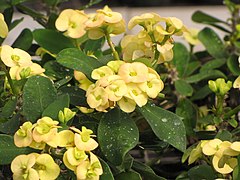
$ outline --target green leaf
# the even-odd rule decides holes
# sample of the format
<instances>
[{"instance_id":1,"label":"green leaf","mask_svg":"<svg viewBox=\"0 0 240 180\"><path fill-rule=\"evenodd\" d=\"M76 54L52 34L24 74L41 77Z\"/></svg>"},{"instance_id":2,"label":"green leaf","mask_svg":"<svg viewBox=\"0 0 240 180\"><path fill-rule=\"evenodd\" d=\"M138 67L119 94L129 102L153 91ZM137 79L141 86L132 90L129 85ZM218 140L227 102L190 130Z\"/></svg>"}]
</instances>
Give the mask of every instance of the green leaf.
<instances>
[{"instance_id":1,"label":"green leaf","mask_svg":"<svg viewBox=\"0 0 240 180\"><path fill-rule=\"evenodd\" d=\"M51 80L45 77L39 76L33 76L28 79L23 89L23 114L26 118L28 120L32 122L36 122L37 119L40 118L45 108L55 100L57 95L56 93L56 89L55 89Z\"/></svg>"},{"instance_id":2,"label":"green leaf","mask_svg":"<svg viewBox=\"0 0 240 180\"><path fill-rule=\"evenodd\" d=\"M103 173L100 177L100 180L114 180L114 178L110 168L107 163L103 160L99 158L100 161L103 169Z\"/></svg>"},{"instance_id":3,"label":"green leaf","mask_svg":"<svg viewBox=\"0 0 240 180\"><path fill-rule=\"evenodd\" d=\"M8 2L4 0L1 0L0 3L0 10L4 10L11 7L11 4Z\"/></svg>"},{"instance_id":4,"label":"green leaf","mask_svg":"<svg viewBox=\"0 0 240 180\"><path fill-rule=\"evenodd\" d=\"M222 23L226 24L227 23L219 19L209 15L201 11L197 11L192 15L192 19L194 22L203 23Z\"/></svg>"},{"instance_id":5,"label":"green leaf","mask_svg":"<svg viewBox=\"0 0 240 180\"><path fill-rule=\"evenodd\" d=\"M31 1L29 0L11 0L12 5L16 5L24 2Z\"/></svg>"},{"instance_id":6,"label":"green leaf","mask_svg":"<svg viewBox=\"0 0 240 180\"><path fill-rule=\"evenodd\" d=\"M193 92L193 89L191 85L184 80L180 79L179 79L175 81L174 84L177 92L182 95L185 96L191 96Z\"/></svg>"},{"instance_id":7,"label":"green leaf","mask_svg":"<svg viewBox=\"0 0 240 180\"><path fill-rule=\"evenodd\" d=\"M166 180L166 179L155 174L155 173L150 167L143 163L136 161L134 161L133 164L132 169L139 173L144 180Z\"/></svg>"},{"instance_id":8,"label":"green leaf","mask_svg":"<svg viewBox=\"0 0 240 180\"><path fill-rule=\"evenodd\" d=\"M75 48L68 48L70 49L65 49L58 54L56 59L58 63L68 68L80 71L84 73L90 80L91 78L91 74L93 70L103 65L95 59L91 57L88 56L81 51Z\"/></svg>"},{"instance_id":9,"label":"green leaf","mask_svg":"<svg viewBox=\"0 0 240 180\"><path fill-rule=\"evenodd\" d=\"M184 123L187 135L191 136L195 134L193 130L196 126L197 116L197 112L194 106L190 100L186 99L181 99L177 105L176 112L177 115L183 118L183 123Z\"/></svg>"},{"instance_id":10,"label":"green leaf","mask_svg":"<svg viewBox=\"0 0 240 180\"><path fill-rule=\"evenodd\" d=\"M186 77L190 75L196 71L200 66L201 68L201 63L198 61L193 61L189 63L187 68L186 71Z\"/></svg>"},{"instance_id":11,"label":"green leaf","mask_svg":"<svg viewBox=\"0 0 240 180\"><path fill-rule=\"evenodd\" d=\"M55 120L58 120L58 114L60 110L64 111L64 108L68 108L69 106L70 99L68 94L64 94L60 96L55 100L55 101L48 105L46 109L43 111L42 116L42 117L46 116L50 117Z\"/></svg>"},{"instance_id":12,"label":"green leaf","mask_svg":"<svg viewBox=\"0 0 240 180\"><path fill-rule=\"evenodd\" d=\"M201 72L197 74L190 76L186 78L185 79L186 82L190 83L194 83L198 82L202 80L214 79L222 77L221 78L227 79L226 75L220 71L218 70L209 70L207 71Z\"/></svg>"},{"instance_id":13,"label":"green leaf","mask_svg":"<svg viewBox=\"0 0 240 180\"><path fill-rule=\"evenodd\" d=\"M51 6L58 5L56 4L60 1L58 0L44 0L42 1L48 5L49 6Z\"/></svg>"},{"instance_id":14,"label":"green leaf","mask_svg":"<svg viewBox=\"0 0 240 180\"><path fill-rule=\"evenodd\" d=\"M232 139L232 135L229 131L225 130L219 130L219 131L216 136L215 138L221 139L223 141L231 141Z\"/></svg>"},{"instance_id":15,"label":"green leaf","mask_svg":"<svg viewBox=\"0 0 240 180\"><path fill-rule=\"evenodd\" d=\"M12 115L16 108L17 103L17 99L16 97L12 97L11 99L7 101L3 107L1 108L0 117L0 122L3 122L4 121Z\"/></svg>"},{"instance_id":16,"label":"green leaf","mask_svg":"<svg viewBox=\"0 0 240 180\"><path fill-rule=\"evenodd\" d=\"M186 131L183 123L180 117L175 114L171 112L156 106L148 103L148 104L138 109L145 118L158 138L170 144L179 150L184 152L186 148Z\"/></svg>"},{"instance_id":17,"label":"green leaf","mask_svg":"<svg viewBox=\"0 0 240 180\"><path fill-rule=\"evenodd\" d=\"M131 118L129 114L123 112L117 108L115 108L107 113L101 118L98 129L98 136L97 134L99 144L102 151L102 152L109 161L115 165L121 165L127 152L136 146L138 142L139 136L138 128L137 127L135 123Z\"/></svg>"},{"instance_id":18,"label":"green leaf","mask_svg":"<svg viewBox=\"0 0 240 180\"><path fill-rule=\"evenodd\" d=\"M17 39L16 39L12 45L12 47L17 48L19 48L26 51L30 48L32 44L33 38L32 32L28 29L24 29L20 34Z\"/></svg>"},{"instance_id":19,"label":"green leaf","mask_svg":"<svg viewBox=\"0 0 240 180\"><path fill-rule=\"evenodd\" d=\"M238 76L240 75L240 67L239 67L240 65L238 60L238 56L234 55L233 55L229 57L227 61L227 65L229 69L233 74L233 75Z\"/></svg>"},{"instance_id":20,"label":"green leaf","mask_svg":"<svg viewBox=\"0 0 240 180\"><path fill-rule=\"evenodd\" d=\"M136 59L135 59L131 62L140 62L144 64L148 67L149 67L153 68L152 67L151 61L147 58L138 58Z\"/></svg>"},{"instance_id":21,"label":"green leaf","mask_svg":"<svg viewBox=\"0 0 240 180\"><path fill-rule=\"evenodd\" d=\"M222 66L226 63L226 59L213 59L215 60L211 60L203 65L200 70L200 72L206 71L218 68Z\"/></svg>"},{"instance_id":22,"label":"green leaf","mask_svg":"<svg viewBox=\"0 0 240 180\"><path fill-rule=\"evenodd\" d=\"M190 58L190 54L187 49L184 45L180 43L176 43L173 48L174 55L173 58L173 62L176 67L178 72L178 76L180 77L184 77L186 73L187 67L188 69L188 65Z\"/></svg>"},{"instance_id":23,"label":"green leaf","mask_svg":"<svg viewBox=\"0 0 240 180\"><path fill-rule=\"evenodd\" d=\"M17 19L12 22L9 27L9 30L12 30L13 29L24 20L23 16L22 18Z\"/></svg>"},{"instance_id":24,"label":"green leaf","mask_svg":"<svg viewBox=\"0 0 240 180\"><path fill-rule=\"evenodd\" d=\"M220 58L225 58L229 55L227 55L225 47L223 43L220 38L216 32L209 28L204 28L203 30L199 32L198 37L199 39L205 47L206 49L209 53L211 55L215 58L217 59Z\"/></svg>"},{"instance_id":25,"label":"green leaf","mask_svg":"<svg viewBox=\"0 0 240 180\"><path fill-rule=\"evenodd\" d=\"M18 129L20 125L20 114L15 114L14 116L9 119L7 119L9 120L3 123L0 123L0 132L7 134L14 134Z\"/></svg>"},{"instance_id":26,"label":"green leaf","mask_svg":"<svg viewBox=\"0 0 240 180\"><path fill-rule=\"evenodd\" d=\"M33 33L34 40L42 47L50 52L54 54L58 54L61 50L68 48L73 48L74 46L70 39L66 37L62 34L59 32L53 30L47 29L36 29L38 30L34 30Z\"/></svg>"},{"instance_id":27,"label":"green leaf","mask_svg":"<svg viewBox=\"0 0 240 180\"><path fill-rule=\"evenodd\" d=\"M127 171L129 172L123 172L119 174L115 177L115 180L128 180L126 179L133 180L142 180L141 176L137 173L132 171Z\"/></svg>"},{"instance_id":28,"label":"green leaf","mask_svg":"<svg viewBox=\"0 0 240 180\"><path fill-rule=\"evenodd\" d=\"M198 165L200 166L196 166L192 168L188 171L188 176L189 174L190 179L199 180L205 179L210 180L214 180L215 178L215 174L213 168L208 165Z\"/></svg>"},{"instance_id":29,"label":"green leaf","mask_svg":"<svg viewBox=\"0 0 240 180\"><path fill-rule=\"evenodd\" d=\"M74 105L75 106L82 106L89 107L86 101L86 97L85 96L86 92L83 90L77 87L72 87L74 86L68 87L69 86L64 86L58 89L60 95L61 94L69 94L70 98L70 104Z\"/></svg>"},{"instance_id":30,"label":"green leaf","mask_svg":"<svg viewBox=\"0 0 240 180\"><path fill-rule=\"evenodd\" d=\"M211 92L212 94L212 92L209 87L210 86L206 85L204 86L193 94L193 96L189 99L194 100L198 100L203 99L209 95Z\"/></svg>"},{"instance_id":31,"label":"green leaf","mask_svg":"<svg viewBox=\"0 0 240 180\"><path fill-rule=\"evenodd\" d=\"M92 52L96 51L100 49L101 49L105 42L105 38L101 38L97 40L90 40L92 39L87 40L85 44L84 43L84 48L83 48L86 53L89 51Z\"/></svg>"},{"instance_id":32,"label":"green leaf","mask_svg":"<svg viewBox=\"0 0 240 180\"><path fill-rule=\"evenodd\" d=\"M238 164L234 169L233 174L233 180L239 180L240 178L240 165L239 167L240 161L240 156L239 155L237 156Z\"/></svg>"},{"instance_id":33,"label":"green leaf","mask_svg":"<svg viewBox=\"0 0 240 180\"><path fill-rule=\"evenodd\" d=\"M0 164L2 165L6 164L10 164L15 157L22 154L28 154L35 151L36 153L36 151L30 148L19 148L15 146L14 142L13 137L8 135L0 134Z\"/></svg>"}]
</instances>

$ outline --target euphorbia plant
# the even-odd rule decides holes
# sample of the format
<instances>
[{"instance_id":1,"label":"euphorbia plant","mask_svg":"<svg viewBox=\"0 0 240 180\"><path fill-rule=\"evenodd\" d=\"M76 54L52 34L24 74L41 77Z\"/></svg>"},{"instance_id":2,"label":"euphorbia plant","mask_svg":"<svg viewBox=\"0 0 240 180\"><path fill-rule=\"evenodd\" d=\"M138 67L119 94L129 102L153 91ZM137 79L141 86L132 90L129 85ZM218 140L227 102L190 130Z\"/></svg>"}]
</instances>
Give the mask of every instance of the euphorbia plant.
<instances>
[{"instance_id":1,"label":"euphorbia plant","mask_svg":"<svg viewBox=\"0 0 240 180\"><path fill-rule=\"evenodd\" d=\"M4 12L0 14L1 60L1 71L0 154L0 177L19 179L83 179L137 179L208 178L213 179L218 177L235 178L239 177L238 173L239 155L238 122L235 116L239 110L238 91L239 83L236 75L240 75L237 61L238 53L238 32L236 16L239 7L230 1L225 1L232 13L231 22L225 22L200 12L193 14L193 20L210 24L226 32L225 45L212 29L206 28L200 31L186 28L182 21L175 17L162 17L156 13L150 12L134 17L126 24L121 14L112 10L107 5L93 13L85 13L83 9L99 2L91 0L89 4L78 9L69 9L59 10L62 1L50 0L43 0L41 4L45 6L46 12L38 12L28 7L24 0L4 0L0 9ZM8 36L8 32L22 20L11 20L14 10L31 16L43 26L35 30L24 29L12 44L5 44L4 39ZM139 25L141 29L136 35L125 35L116 46L110 37L125 33L126 27L132 29ZM174 42L174 36L183 36L189 43L189 50L182 44ZM201 42L207 49L202 52L194 52L194 46ZM110 49L102 49L106 41ZM169 164L175 164L176 168L169 168ZM219 23L228 26L223 28ZM154 152L153 158L148 157ZM184 162L188 159L189 166ZM173 161L170 157L176 157Z\"/></svg>"}]
</instances>

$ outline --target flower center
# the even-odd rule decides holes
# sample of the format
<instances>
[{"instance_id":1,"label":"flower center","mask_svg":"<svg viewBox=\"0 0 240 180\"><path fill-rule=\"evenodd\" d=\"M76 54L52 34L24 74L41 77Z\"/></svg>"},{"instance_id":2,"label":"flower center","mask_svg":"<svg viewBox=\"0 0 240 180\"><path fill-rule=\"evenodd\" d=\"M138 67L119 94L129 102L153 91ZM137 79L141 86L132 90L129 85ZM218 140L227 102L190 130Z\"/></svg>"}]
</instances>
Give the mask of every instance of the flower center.
<instances>
[{"instance_id":1,"label":"flower center","mask_svg":"<svg viewBox=\"0 0 240 180\"><path fill-rule=\"evenodd\" d=\"M18 62L20 59L21 58L17 55L11 55L11 59L16 62Z\"/></svg>"}]
</instances>

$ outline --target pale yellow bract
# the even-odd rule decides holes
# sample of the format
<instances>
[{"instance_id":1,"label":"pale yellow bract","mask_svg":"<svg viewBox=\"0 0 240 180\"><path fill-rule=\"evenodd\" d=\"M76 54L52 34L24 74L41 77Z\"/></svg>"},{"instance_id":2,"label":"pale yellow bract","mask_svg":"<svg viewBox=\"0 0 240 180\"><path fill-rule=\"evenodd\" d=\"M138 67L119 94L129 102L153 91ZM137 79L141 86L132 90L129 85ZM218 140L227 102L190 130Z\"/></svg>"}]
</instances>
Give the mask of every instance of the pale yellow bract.
<instances>
[{"instance_id":1,"label":"pale yellow bract","mask_svg":"<svg viewBox=\"0 0 240 180\"><path fill-rule=\"evenodd\" d=\"M21 127L20 125L20 129L14 134L14 142L17 147L25 147L29 146L32 142L33 138L32 137L32 130L34 127L31 122L25 122Z\"/></svg>"},{"instance_id":2,"label":"pale yellow bract","mask_svg":"<svg viewBox=\"0 0 240 180\"><path fill-rule=\"evenodd\" d=\"M0 13L0 37L2 38L6 38L8 34L8 27L5 21L4 22L4 17L2 13Z\"/></svg>"}]
</instances>

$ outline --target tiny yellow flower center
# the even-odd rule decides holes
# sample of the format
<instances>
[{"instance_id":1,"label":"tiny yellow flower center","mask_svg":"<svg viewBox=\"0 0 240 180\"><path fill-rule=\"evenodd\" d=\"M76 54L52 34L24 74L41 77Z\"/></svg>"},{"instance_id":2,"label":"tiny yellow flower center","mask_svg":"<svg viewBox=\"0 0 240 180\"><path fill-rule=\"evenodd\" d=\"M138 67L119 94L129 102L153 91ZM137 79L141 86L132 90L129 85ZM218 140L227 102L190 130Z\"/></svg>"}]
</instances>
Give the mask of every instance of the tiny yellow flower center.
<instances>
[{"instance_id":1,"label":"tiny yellow flower center","mask_svg":"<svg viewBox=\"0 0 240 180\"><path fill-rule=\"evenodd\" d=\"M76 24L76 23L70 21L69 23L69 27L73 28L73 29L77 27Z\"/></svg>"},{"instance_id":2,"label":"tiny yellow flower center","mask_svg":"<svg viewBox=\"0 0 240 180\"><path fill-rule=\"evenodd\" d=\"M36 164L33 166L36 166L36 169L39 170L44 170L42 171L46 170L46 166L41 164Z\"/></svg>"},{"instance_id":3,"label":"tiny yellow flower center","mask_svg":"<svg viewBox=\"0 0 240 180\"><path fill-rule=\"evenodd\" d=\"M136 96L138 96L138 92L136 90L132 90L132 93Z\"/></svg>"},{"instance_id":4,"label":"tiny yellow flower center","mask_svg":"<svg viewBox=\"0 0 240 180\"><path fill-rule=\"evenodd\" d=\"M42 124L38 127L36 127L38 132L41 134L45 134L49 132L51 128L47 125L46 124Z\"/></svg>"},{"instance_id":5,"label":"tiny yellow flower center","mask_svg":"<svg viewBox=\"0 0 240 180\"><path fill-rule=\"evenodd\" d=\"M100 77L104 77L105 75L105 73L100 73Z\"/></svg>"},{"instance_id":6,"label":"tiny yellow flower center","mask_svg":"<svg viewBox=\"0 0 240 180\"><path fill-rule=\"evenodd\" d=\"M86 155L84 151L81 151L76 148L74 149L74 153L75 151L74 155L77 160L83 159L87 156Z\"/></svg>"},{"instance_id":7,"label":"tiny yellow flower center","mask_svg":"<svg viewBox=\"0 0 240 180\"><path fill-rule=\"evenodd\" d=\"M96 98L97 101L101 100L101 96L99 94Z\"/></svg>"},{"instance_id":8,"label":"tiny yellow flower center","mask_svg":"<svg viewBox=\"0 0 240 180\"><path fill-rule=\"evenodd\" d=\"M154 87L153 86L151 82L147 82L147 86L150 88Z\"/></svg>"},{"instance_id":9,"label":"tiny yellow flower center","mask_svg":"<svg viewBox=\"0 0 240 180\"><path fill-rule=\"evenodd\" d=\"M18 62L20 59L21 58L17 55L12 55L11 58L13 61Z\"/></svg>"},{"instance_id":10,"label":"tiny yellow flower center","mask_svg":"<svg viewBox=\"0 0 240 180\"><path fill-rule=\"evenodd\" d=\"M134 72L130 72L129 75L132 76L137 76L137 73L133 71Z\"/></svg>"},{"instance_id":11,"label":"tiny yellow flower center","mask_svg":"<svg viewBox=\"0 0 240 180\"><path fill-rule=\"evenodd\" d=\"M25 133L27 132L22 129L20 129L17 131L17 135L20 136L24 137L28 134Z\"/></svg>"}]
</instances>

